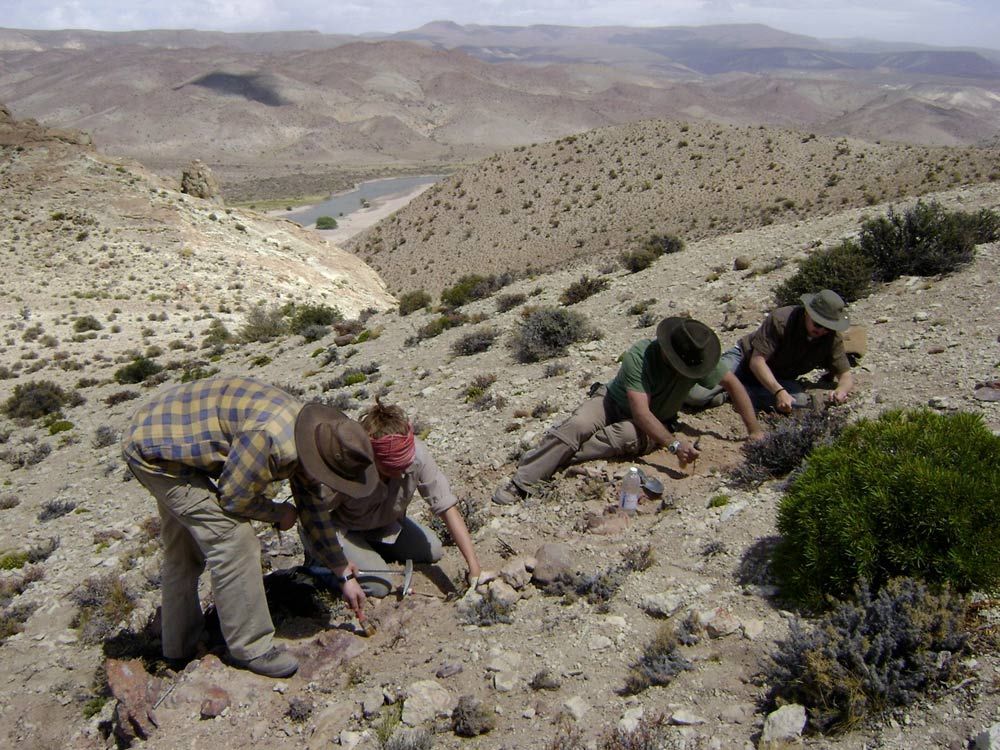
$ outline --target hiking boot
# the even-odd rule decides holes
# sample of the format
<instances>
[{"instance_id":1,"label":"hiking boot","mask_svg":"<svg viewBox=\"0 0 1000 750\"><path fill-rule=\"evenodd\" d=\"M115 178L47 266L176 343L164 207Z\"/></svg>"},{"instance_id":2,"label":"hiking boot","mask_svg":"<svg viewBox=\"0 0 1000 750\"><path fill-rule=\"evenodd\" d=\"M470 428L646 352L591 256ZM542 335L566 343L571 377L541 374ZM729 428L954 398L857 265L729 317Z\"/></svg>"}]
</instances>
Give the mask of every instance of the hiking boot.
<instances>
[{"instance_id":1,"label":"hiking boot","mask_svg":"<svg viewBox=\"0 0 1000 750\"><path fill-rule=\"evenodd\" d=\"M727 400L727 394L725 391L721 391L710 398L705 405L705 408L715 408L723 405Z\"/></svg>"},{"instance_id":2,"label":"hiking boot","mask_svg":"<svg viewBox=\"0 0 1000 750\"><path fill-rule=\"evenodd\" d=\"M238 659L230 655L230 663L237 668L246 669L256 674L274 678L282 678L291 676L296 672L299 666L298 660L292 654L273 646L269 651L262 655L248 660Z\"/></svg>"},{"instance_id":3,"label":"hiking boot","mask_svg":"<svg viewBox=\"0 0 1000 750\"><path fill-rule=\"evenodd\" d=\"M512 482L509 482L497 488L492 497L493 502L500 505L513 505L523 502L527 494Z\"/></svg>"}]
</instances>

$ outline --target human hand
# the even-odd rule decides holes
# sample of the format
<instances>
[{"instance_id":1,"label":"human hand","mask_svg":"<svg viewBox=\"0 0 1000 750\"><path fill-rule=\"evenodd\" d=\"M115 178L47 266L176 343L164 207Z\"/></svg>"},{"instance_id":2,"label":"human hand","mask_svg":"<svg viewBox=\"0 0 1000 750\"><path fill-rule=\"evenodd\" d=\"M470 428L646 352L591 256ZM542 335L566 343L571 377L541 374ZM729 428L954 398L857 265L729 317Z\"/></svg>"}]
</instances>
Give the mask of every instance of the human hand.
<instances>
[{"instance_id":1,"label":"human hand","mask_svg":"<svg viewBox=\"0 0 1000 750\"><path fill-rule=\"evenodd\" d=\"M472 570L466 571L466 581L470 590L476 590L479 586L484 585L497 578L496 572L488 571L480 571L474 574Z\"/></svg>"},{"instance_id":2,"label":"human hand","mask_svg":"<svg viewBox=\"0 0 1000 750\"><path fill-rule=\"evenodd\" d=\"M341 584L342 597L349 607L355 614L359 620L364 620L364 614L363 609L367 597L355 577Z\"/></svg>"},{"instance_id":3,"label":"human hand","mask_svg":"<svg viewBox=\"0 0 1000 750\"><path fill-rule=\"evenodd\" d=\"M828 404L839 405L845 403L849 395L847 391L841 389L837 389L827 394L826 400Z\"/></svg>"},{"instance_id":4,"label":"human hand","mask_svg":"<svg viewBox=\"0 0 1000 750\"><path fill-rule=\"evenodd\" d=\"M293 527L297 520L297 510L293 502L282 503L281 515L276 524L279 531L287 531Z\"/></svg>"},{"instance_id":5,"label":"human hand","mask_svg":"<svg viewBox=\"0 0 1000 750\"><path fill-rule=\"evenodd\" d=\"M786 414L791 413L796 400L788 392L788 391L782 388L775 394L776 410L781 413Z\"/></svg>"},{"instance_id":6,"label":"human hand","mask_svg":"<svg viewBox=\"0 0 1000 750\"><path fill-rule=\"evenodd\" d=\"M693 463L700 456L700 452L696 446L689 442L682 442L676 452L679 462L682 467L689 463Z\"/></svg>"},{"instance_id":7,"label":"human hand","mask_svg":"<svg viewBox=\"0 0 1000 750\"><path fill-rule=\"evenodd\" d=\"M757 442L763 440L766 436L767 433L764 431L759 429L752 432L748 435L749 442Z\"/></svg>"}]
</instances>

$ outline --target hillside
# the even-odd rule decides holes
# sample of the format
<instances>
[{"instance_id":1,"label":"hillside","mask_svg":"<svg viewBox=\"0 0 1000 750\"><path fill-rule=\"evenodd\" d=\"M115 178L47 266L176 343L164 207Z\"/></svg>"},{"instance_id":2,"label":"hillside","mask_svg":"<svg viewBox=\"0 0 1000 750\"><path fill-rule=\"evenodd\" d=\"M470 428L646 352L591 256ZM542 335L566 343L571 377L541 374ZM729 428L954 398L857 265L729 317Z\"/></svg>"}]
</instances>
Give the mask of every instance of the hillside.
<instances>
[{"instance_id":1,"label":"hillside","mask_svg":"<svg viewBox=\"0 0 1000 750\"><path fill-rule=\"evenodd\" d=\"M616 258L622 250L636 248L652 234L673 234L689 242L781 222L805 220L843 210L923 194L952 186L999 179L997 149L936 148L825 137L810 132L692 122L649 121L601 129L500 152L441 181L392 217L351 240L347 246L377 270L396 294L421 288L435 294L465 273L522 273Z\"/></svg>"},{"instance_id":2,"label":"hillside","mask_svg":"<svg viewBox=\"0 0 1000 750\"><path fill-rule=\"evenodd\" d=\"M731 485L726 470L740 460L741 428L727 407L683 417L685 434L702 436L703 458L685 471L666 453L651 454L642 465L667 487L663 503L648 501L628 524L606 515L623 463L592 464L593 478L559 476L544 500L504 509L488 503L489 494L538 435L579 403L591 381L609 378L622 349L652 332L628 308L647 297L651 318L689 313L714 326L727 346L769 310L772 291L812 248L832 245L888 203L801 217L783 208L768 226L706 236L636 275L611 270L607 289L575 306L604 336L572 347L557 363L516 364L505 345L520 323L520 308L499 314L492 298L465 307L499 332L498 343L480 355L455 357L451 347L471 325L409 347L405 342L432 317L381 312L367 319L368 340L337 347L332 334L313 343L291 335L266 344L226 345L210 364L225 373L248 373L313 398L335 399L353 415L378 392L407 409L475 520L475 543L486 569L507 569L516 603L510 623L468 625L447 595L462 566L452 547L439 567L417 572L413 595L371 604L377 635L361 639L343 608L309 605L309 590L296 589L297 609L275 603L279 637L306 665L296 677L276 682L231 669L210 654L179 673L159 670L163 683L139 684L134 700L160 701L143 748L266 746L275 750L341 747L379 750L395 716L430 733L434 747L542 750L592 747L620 721L665 714L669 748L755 747L763 724L761 664L789 632L791 614L777 607L767 577L745 578L746 568L773 535L780 482L745 491ZM321 246L305 233L244 211L230 213L179 194L127 161L119 165L83 147L49 139L5 147L2 180L18 192L3 194L4 244L17 267L3 279L0 403L18 387L44 378L79 393L84 402L65 407L60 433L43 422L0 420L3 551L49 550L47 560L0 574L25 622L0 645L0 743L24 749L109 747L115 701L102 698L104 656L143 657L152 669L159 644L148 626L159 599L153 499L124 473L115 439L138 404L182 375L172 369L163 384L122 387L107 360L122 340L162 347L219 319L235 330L246 316L234 303L305 293L307 284L270 286L259 266L285 246L313 258ZM999 377L1000 245L981 246L972 265L946 278L900 279L852 306L851 316L868 327L869 350L857 372L858 390L847 407L854 418L891 408L926 404L978 413L994 431L1000 430L1000 403L973 399L975 383ZM997 653L985 652L965 664L967 678L944 694L808 745L840 750L963 747L997 720ZM540 545L565 544L572 568L589 574L618 564L627 548L649 544L655 557L649 569L630 573L606 606L545 594L524 580ZM651 594L677 607L673 625L690 616L717 618L715 629L682 650L693 666L669 684L626 697L619 692L634 661L664 621L649 614ZM136 608L95 637L77 627L75 593L88 590L86 580L107 575L123 582ZM558 269L516 282L508 291L534 295L531 304L553 304L579 273L601 274L598 265ZM453 735L446 715L461 695L481 700L496 728L473 741ZM1000 208L1000 188L993 183L955 187L932 195L952 209ZM295 535L259 528L267 566L286 569L302 560ZM482 165L493 171L554 151L575 159L575 146L601 148L594 137L515 152ZM124 330L76 340L67 328L75 318L91 314ZM872 165L869 186L890 157L849 142L849 160ZM465 395L474 378L496 376L480 409ZM759 173L746 173L744 191L771 183L766 160ZM689 131L683 135L708 159L706 134ZM349 367L368 370L364 382L342 386ZM51 218L58 213L98 219L93 225ZM339 304L341 289L309 298ZM609 195L616 178L604 174L597 190ZM795 139L773 136L791 155ZM730 497L725 507L710 507L719 493ZM161 363L176 355L150 352ZM733 269L739 255L750 268Z\"/></svg>"},{"instance_id":3,"label":"hillside","mask_svg":"<svg viewBox=\"0 0 1000 750\"><path fill-rule=\"evenodd\" d=\"M214 315L233 326L249 308L261 302L334 303L352 317L367 308L383 309L394 303L380 278L359 260L292 223L181 194L176 183L160 179L135 162L107 157L82 142L78 134L50 131L33 124L16 122L0 107L0 243L15 271L0 278L0 309L5 318L46 329L52 335L45 351L17 362L13 372L59 366L68 372L80 369L92 354L108 369L118 357L150 346L191 351L198 348L190 339L205 328L205 319ZM73 324L84 308L104 326L100 336L74 334ZM156 334L147 327L152 318L171 321ZM11 353L17 348L10 342L4 349Z\"/></svg>"}]
</instances>

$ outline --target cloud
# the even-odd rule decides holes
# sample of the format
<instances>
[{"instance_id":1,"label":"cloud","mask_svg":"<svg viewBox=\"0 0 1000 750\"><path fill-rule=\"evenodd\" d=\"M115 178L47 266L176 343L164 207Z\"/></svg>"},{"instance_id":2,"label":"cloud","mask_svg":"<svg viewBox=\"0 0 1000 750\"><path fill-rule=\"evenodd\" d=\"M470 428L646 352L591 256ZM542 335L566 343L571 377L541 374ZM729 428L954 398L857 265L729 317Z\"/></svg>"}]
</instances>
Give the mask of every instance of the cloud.
<instances>
[{"instance_id":1,"label":"cloud","mask_svg":"<svg viewBox=\"0 0 1000 750\"><path fill-rule=\"evenodd\" d=\"M897 41L995 46L993 30L1000 27L1000 11L993 0L839 0L835 5L827 0L585 0L429 0L372 0L332 4L327 0L173 0L169 3L149 3L127 0L0 0L4 4L3 25L14 28L84 28L114 30L161 28L191 28L233 31L312 29L330 33L389 32L410 29L435 20L449 20L465 24L530 25L535 24L659 26L722 23L762 23L787 31L822 37L864 37Z\"/></svg>"}]
</instances>

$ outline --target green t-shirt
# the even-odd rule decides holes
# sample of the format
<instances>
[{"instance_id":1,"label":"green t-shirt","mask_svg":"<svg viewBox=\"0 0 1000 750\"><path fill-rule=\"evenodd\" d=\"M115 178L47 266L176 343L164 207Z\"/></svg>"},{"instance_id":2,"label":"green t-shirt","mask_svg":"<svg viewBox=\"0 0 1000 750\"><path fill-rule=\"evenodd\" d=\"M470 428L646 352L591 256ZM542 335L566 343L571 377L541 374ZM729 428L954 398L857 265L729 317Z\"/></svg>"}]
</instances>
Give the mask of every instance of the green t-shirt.
<instances>
[{"instance_id":1,"label":"green t-shirt","mask_svg":"<svg viewBox=\"0 0 1000 750\"><path fill-rule=\"evenodd\" d=\"M710 389L717 385L728 370L721 361L703 378L696 380L680 376L667 362L662 355L656 340L645 340L637 343L624 353L618 373L607 386L608 392L626 414L631 414L626 391L646 392L650 399L650 411L662 422L674 418L691 388L696 383Z\"/></svg>"}]
</instances>

